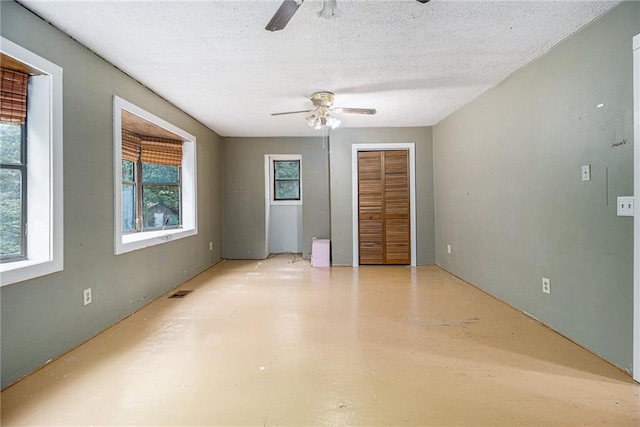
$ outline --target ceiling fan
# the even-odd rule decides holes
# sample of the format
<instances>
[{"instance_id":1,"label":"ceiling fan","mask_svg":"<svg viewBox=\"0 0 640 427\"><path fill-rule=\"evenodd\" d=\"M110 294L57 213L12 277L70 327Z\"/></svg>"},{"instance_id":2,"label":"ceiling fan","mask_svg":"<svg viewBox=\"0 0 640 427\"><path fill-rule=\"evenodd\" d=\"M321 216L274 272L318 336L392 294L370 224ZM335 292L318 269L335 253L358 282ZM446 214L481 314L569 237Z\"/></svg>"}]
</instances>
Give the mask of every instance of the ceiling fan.
<instances>
[{"instance_id":1,"label":"ceiling fan","mask_svg":"<svg viewBox=\"0 0 640 427\"><path fill-rule=\"evenodd\" d=\"M305 0L284 0L264 29L270 31L278 31L284 29L293 16ZM324 0L322 9L317 15L328 19L338 14L336 6L336 0ZM416 0L421 3L427 3L431 0Z\"/></svg>"},{"instance_id":2,"label":"ceiling fan","mask_svg":"<svg viewBox=\"0 0 640 427\"><path fill-rule=\"evenodd\" d=\"M368 108L333 107L334 97L334 93L325 91L323 92L315 92L309 97L315 109L276 113L270 114L273 116L293 114L304 113L311 113L306 118L308 125L319 130L324 126L328 126L334 128L340 124L340 120L330 114L333 113L343 113L373 115L377 113L376 109Z\"/></svg>"}]
</instances>

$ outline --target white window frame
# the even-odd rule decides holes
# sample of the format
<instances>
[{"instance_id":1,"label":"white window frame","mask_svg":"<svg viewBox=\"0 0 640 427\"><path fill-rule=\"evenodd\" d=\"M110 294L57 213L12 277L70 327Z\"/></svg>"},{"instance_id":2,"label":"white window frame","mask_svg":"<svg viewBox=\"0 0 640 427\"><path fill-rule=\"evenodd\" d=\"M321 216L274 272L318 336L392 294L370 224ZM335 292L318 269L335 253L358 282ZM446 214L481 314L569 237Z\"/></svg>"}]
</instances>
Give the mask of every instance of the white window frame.
<instances>
[{"instance_id":1,"label":"white window frame","mask_svg":"<svg viewBox=\"0 0 640 427\"><path fill-rule=\"evenodd\" d=\"M296 154L291 154L289 155L268 155L269 163L269 187L268 192L271 205L303 205L303 191L302 168L302 155ZM300 200L275 200L274 184L275 178L274 161L299 161L300 167L300 175L299 179L300 189Z\"/></svg>"},{"instance_id":2,"label":"white window frame","mask_svg":"<svg viewBox=\"0 0 640 427\"><path fill-rule=\"evenodd\" d=\"M164 120L129 102L120 97L114 95L113 101L114 127L114 251L116 255L192 236L197 234L197 201L196 178L196 137ZM157 230L132 233L123 233L122 227L122 113L123 109L173 133L182 139L182 157L181 178L182 182L181 195L181 215L182 227L177 229Z\"/></svg>"},{"instance_id":3,"label":"white window frame","mask_svg":"<svg viewBox=\"0 0 640 427\"><path fill-rule=\"evenodd\" d=\"M0 286L16 283L57 272L63 270L63 235L63 118L63 68L4 38L0 36L0 51L38 71L43 75L30 76L28 85L27 128L27 259L0 264Z\"/></svg>"}]
</instances>

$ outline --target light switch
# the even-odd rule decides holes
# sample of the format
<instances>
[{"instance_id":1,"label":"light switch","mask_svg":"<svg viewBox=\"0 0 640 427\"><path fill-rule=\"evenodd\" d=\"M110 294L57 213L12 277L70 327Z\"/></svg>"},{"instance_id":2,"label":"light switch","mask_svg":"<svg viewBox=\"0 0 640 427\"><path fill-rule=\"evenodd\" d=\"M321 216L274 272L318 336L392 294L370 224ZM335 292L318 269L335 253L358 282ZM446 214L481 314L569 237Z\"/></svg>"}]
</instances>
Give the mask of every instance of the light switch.
<instances>
[{"instance_id":1,"label":"light switch","mask_svg":"<svg viewBox=\"0 0 640 427\"><path fill-rule=\"evenodd\" d=\"M625 197L617 197L617 216L634 216L634 196L629 196Z\"/></svg>"},{"instance_id":2,"label":"light switch","mask_svg":"<svg viewBox=\"0 0 640 427\"><path fill-rule=\"evenodd\" d=\"M591 177L591 168L589 164L585 165L582 165L581 168L581 180L584 181L590 181Z\"/></svg>"}]
</instances>

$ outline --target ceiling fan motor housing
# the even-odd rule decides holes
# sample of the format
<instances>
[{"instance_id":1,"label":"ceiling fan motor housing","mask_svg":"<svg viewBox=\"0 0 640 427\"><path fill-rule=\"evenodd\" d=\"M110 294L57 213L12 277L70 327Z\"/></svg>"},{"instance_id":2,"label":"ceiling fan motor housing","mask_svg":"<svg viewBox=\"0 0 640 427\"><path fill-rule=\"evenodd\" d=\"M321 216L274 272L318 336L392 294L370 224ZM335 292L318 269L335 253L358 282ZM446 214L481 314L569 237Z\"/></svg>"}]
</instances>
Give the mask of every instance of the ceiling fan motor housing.
<instances>
[{"instance_id":1,"label":"ceiling fan motor housing","mask_svg":"<svg viewBox=\"0 0 640 427\"><path fill-rule=\"evenodd\" d=\"M333 105L334 99L334 94L331 92L316 92L312 94L310 98L314 106L318 107L322 107L329 108Z\"/></svg>"}]
</instances>

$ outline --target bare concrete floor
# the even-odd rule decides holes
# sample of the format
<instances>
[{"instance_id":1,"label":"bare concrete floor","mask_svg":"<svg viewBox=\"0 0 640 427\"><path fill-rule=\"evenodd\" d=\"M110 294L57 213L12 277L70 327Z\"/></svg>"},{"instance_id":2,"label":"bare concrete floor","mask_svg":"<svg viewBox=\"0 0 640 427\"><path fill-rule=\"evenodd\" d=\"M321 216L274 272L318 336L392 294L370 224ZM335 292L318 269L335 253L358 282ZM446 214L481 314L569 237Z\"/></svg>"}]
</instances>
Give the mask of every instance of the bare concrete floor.
<instances>
[{"instance_id":1,"label":"bare concrete floor","mask_svg":"<svg viewBox=\"0 0 640 427\"><path fill-rule=\"evenodd\" d=\"M640 387L629 376L522 314L488 296L437 267L377 267L314 269L305 261L292 262L292 255L281 255L266 261L226 261L181 286L195 291L184 299L162 298L2 393L2 425L248 425L265 426L288 425L436 425L535 426L640 425Z\"/></svg>"}]
</instances>

